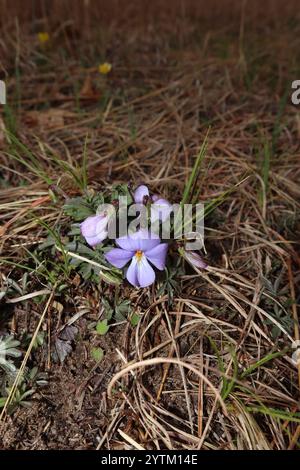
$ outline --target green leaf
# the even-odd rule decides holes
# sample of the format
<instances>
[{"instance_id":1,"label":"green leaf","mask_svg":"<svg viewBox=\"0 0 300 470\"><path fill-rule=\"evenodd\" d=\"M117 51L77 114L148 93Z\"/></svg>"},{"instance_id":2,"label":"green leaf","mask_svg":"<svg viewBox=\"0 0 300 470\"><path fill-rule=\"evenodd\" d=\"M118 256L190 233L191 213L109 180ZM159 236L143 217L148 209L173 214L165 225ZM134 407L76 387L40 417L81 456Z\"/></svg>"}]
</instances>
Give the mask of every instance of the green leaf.
<instances>
[{"instance_id":1,"label":"green leaf","mask_svg":"<svg viewBox=\"0 0 300 470\"><path fill-rule=\"evenodd\" d=\"M108 299L103 298L102 301L102 306L103 304L105 318L109 321L112 318L113 312L114 311L107 300Z\"/></svg>"},{"instance_id":2,"label":"green leaf","mask_svg":"<svg viewBox=\"0 0 300 470\"><path fill-rule=\"evenodd\" d=\"M122 321L126 320L131 312L131 304L130 300L125 300L118 304L115 308L115 314L114 316L117 321Z\"/></svg>"},{"instance_id":3,"label":"green leaf","mask_svg":"<svg viewBox=\"0 0 300 470\"><path fill-rule=\"evenodd\" d=\"M134 313L133 314L131 317L130 322L132 326L132 327L136 327L139 322L140 318L140 316L138 314Z\"/></svg>"},{"instance_id":4,"label":"green leaf","mask_svg":"<svg viewBox=\"0 0 300 470\"><path fill-rule=\"evenodd\" d=\"M107 324L107 319L105 319L103 320L98 322L96 326L96 330L99 335L104 335L108 332L109 328L109 326Z\"/></svg>"},{"instance_id":5,"label":"green leaf","mask_svg":"<svg viewBox=\"0 0 300 470\"><path fill-rule=\"evenodd\" d=\"M280 419L298 423L300 423L300 413L296 412L288 412L284 410L265 407L265 406L248 406L244 408L250 412L255 412L270 416L274 418L278 418Z\"/></svg>"},{"instance_id":6,"label":"green leaf","mask_svg":"<svg viewBox=\"0 0 300 470\"><path fill-rule=\"evenodd\" d=\"M17 347L20 345L20 342L14 339L15 338L11 335L5 338L0 337L0 361L2 358L2 362L6 362L8 356L15 358L21 357L22 353Z\"/></svg>"},{"instance_id":7,"label":"green leaf","mask_svg":"<svg viewBox=\"0 0 300 470\"><path fill-rule=\"evenodd\" d=\"M267 354L267 355L255 363L253 364L242 373L241 376L242 379L248 376L249 375L258 368L262 366L268 362L278 357L282 357L283 356L287 353L287 349L285 348L284 350Z\"/></svg>"},{"instance_id":8,"label":"green leaf","mask_svg":"<svg viewBox=\"0 0 300 470\"><path fill-rule=\"evenodd\" d=\"M7 397L0 397L0 408L3 408L4 407L7 400Z\"/></svg>"},{"instance_id":9,"label":"green leaf","mask_svg":"<svg viewBox=\"0 0 300 470\"><path fill-rule=\"evenodd\" d=\"M69 199L63 207L64 212L71 217L76 221L81 221L90 216L94 214L92 207L81 197L75 197L77 198Z\"/></svg>"},{"instance_id":10,"label":"green leaf","mask_svg":"<svg viewBox=\"0 0 300 470\"><path fill-rule=\"evenodd\" d=\"M201 165L205 156L207 149L207 143L209 131L209 128L206 134L206 135L199 152L195 162L189 178L185 186L183 195L181 203L182 205L188 202L192 199L193 193L195 189L196 183L201 169Z\"/></svg>"},{"instance_id":11,"label":"green leaf","mask_svg":"<svg viewBox=\"0 0 300 470\"><path fill-rule=\"evenodd\" d=\"M5 296L7 291L1 291L0 294L0 300Z\"/></svg>"},{"instance_id":12,"label":"green leaf","mask_svg":"<svg viewBox=\"0 0 300 470\"><path fill-rule=\"evenodd\" d=\"M94 347L93 349L92 347L91 354L92 356L95 361L100 362L103 358L104 354L103 349L99 347L99 348Z\"/></svg>"},{"instance_id":13,"label":"green leaf","mask_svg":"<svg viewBox=\"0 0 300 470\"><path fill-rule=\"evenodd\" d=\"M120 285L122 282L122 278L118 274L111 272L105 271L103 271L99 273L99 278L108 284L113 285Z\"/></svg>"}]
</instances>

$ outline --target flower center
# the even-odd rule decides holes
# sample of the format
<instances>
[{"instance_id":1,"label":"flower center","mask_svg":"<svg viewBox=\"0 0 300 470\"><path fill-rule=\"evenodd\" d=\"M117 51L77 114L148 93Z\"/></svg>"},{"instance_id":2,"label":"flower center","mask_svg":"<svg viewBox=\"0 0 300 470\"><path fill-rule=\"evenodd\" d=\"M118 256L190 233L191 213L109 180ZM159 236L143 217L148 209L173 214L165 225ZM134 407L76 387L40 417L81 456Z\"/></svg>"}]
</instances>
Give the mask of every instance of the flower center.
<instances>
[{"instance_id":1,"label":"flower center","mask_svg":"<svg viewBox=\"0 0 300 470\"><path fill-rule=\"evenodd\" d=\"M143 252L141 250L137 250L135 254L135 255L137 259L137 261L141 261L142 255L143 257Z\"/></svg>"}]
</instances>

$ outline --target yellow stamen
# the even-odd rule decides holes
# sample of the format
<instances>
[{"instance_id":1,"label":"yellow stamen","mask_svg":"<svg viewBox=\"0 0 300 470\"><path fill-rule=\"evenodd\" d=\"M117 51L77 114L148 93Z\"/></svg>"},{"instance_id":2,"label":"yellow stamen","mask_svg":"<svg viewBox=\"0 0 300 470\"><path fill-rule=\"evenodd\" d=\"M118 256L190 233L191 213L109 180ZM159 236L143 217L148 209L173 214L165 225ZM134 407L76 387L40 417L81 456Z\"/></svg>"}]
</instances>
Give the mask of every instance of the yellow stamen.
<instances>
[{"instance_id":1,"label":"yellow stamen","mask_svg":"<svg viewBox=\"0 0 300 470\"><path fill-rule=\"evenodd\" d=\"M141 250L137 250L139 251L136 251L135 255L137 259L137 261L141 261L142 255L143 257L143 252Z\"/></svg>"}]
</instances>

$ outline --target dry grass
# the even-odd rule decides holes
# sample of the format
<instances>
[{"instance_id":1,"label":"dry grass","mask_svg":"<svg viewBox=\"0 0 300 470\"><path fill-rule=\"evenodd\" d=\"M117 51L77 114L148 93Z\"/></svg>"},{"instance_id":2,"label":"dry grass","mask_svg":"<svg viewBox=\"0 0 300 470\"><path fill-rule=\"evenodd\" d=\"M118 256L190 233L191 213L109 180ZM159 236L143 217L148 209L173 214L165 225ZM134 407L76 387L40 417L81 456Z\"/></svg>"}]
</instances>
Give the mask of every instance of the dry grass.
<instances>
[{"instance_id":1,"label":"dry grass","mask_svg":"<svg viewBox=\"0 0 300 470\"><path fill-rule=\"evenodd\" d=\"M35 11L18 12L18 1L11 7L20 18L1 25L1 64L8 86L9 105L0 119L12 134L16 134L26 148L0 134L1 162L0 222L1 282L4 286L8 277L19 283L25 269L31 270L27 293L11 305L13 298L1 300L0 332L21 334L26 330L37 333L37 325L48 335L45 347L30 360L50 373L50 388L35 397L34 405L27 410L19 409L11 416L2 413L2 448L35 449L65 448L156 449L286 449L299 447L300 419L299 401L300 371L292 362L292 342L299 339L298 309L300 272L299 241L299 111L290 105L288 92L291 80L299 78L299 23L292 19L297 2L271 2L263 20L260 3L231 2L216 11L213 4L202 16L201 2L165 3L153 22L156 5L141 12L141 2L133 2L125 9L116 1L97 9L93 2L78 2L70 19L68 2L55 2L48 19L37 2ZM87 325L101 316L101 297L112 298L113 291L105 285L91 286L72 272L65 292L54 291L55 302L37 304L32 301L45 288L51 301L53 286L36 276L28 252L46 239L47 231L36 219L67 232L69 221L61 212L65 197L82 193L73 175L81 175L84 144L87 137L89 186L95 190L120 182L146 183L173 201L179 202L187 177L209 126L208 152L199 180L199 200L207 201L233 190L206 221L206 246L209 268L206 272L190 271L179 279L180 287L172 303L155 288L138 291L127 288L118 294L129 299L141 319L136 329L128 322L113 326L100 343L106 355L99 366L89 359L91 345L96 342ZM74 351L60 367L52 361L52 337L76 314L79 337ZM97 72L98 63L106 59L114 65L110 75L102 78ZM44 30L50 32L50 43L41 48L35 34ZM61 161L69 162L70 174L62 170ZM85 11L84 22L80 29L78 19ZM58 14L66 21L57 26ZM81 9L87 4L94 14ZM55 262L64 264L59 253ZM17 151L23 162L16 160Z\"/></svg>"}]
</instances>

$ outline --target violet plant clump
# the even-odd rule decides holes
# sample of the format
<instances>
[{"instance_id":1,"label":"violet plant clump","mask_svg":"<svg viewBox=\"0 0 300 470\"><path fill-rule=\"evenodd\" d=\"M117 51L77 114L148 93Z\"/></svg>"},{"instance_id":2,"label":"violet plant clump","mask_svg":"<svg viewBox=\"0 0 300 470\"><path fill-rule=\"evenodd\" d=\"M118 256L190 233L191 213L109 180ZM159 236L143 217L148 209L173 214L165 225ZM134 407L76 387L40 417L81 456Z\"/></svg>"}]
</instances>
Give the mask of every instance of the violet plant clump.
<instances>
[{"instance_id":1,"label":"violet plant clump","mask_svg":"<svg viewBox=\"0 0 300 470\"><path fill-rule=\"evenodd\" d=\"M80 231L81 235L92 249L101 251L103 264L107 263L106 270L110 266L113 271L125 270L125 277L132 286L139 288L147 287L154 283L157 275L156 270L163 271L166 267L168 250L170 246L175 244L171 240L163 241L158 234L137 223L138 230L132 231L128 230L127 234L123 236L117 236L112 240L109 236L109 226L111 215L106 209L88 217L80 224ZM133 202L146 208L150 223L159 228L159 224L168 220L172 211L172 204L159 195L150 193L149 188L145 185L140 185L134 191L128 202L128 209ZM207 265L197 252L185 250L182 246L183 241L176 245L178 255L192 265L201 269L205 269ZM104 281L110 276L107 270ZM171 254L177 253L173 249ZM139 223L139 217L135 220Z\"/></svg>"}]
</instances>

